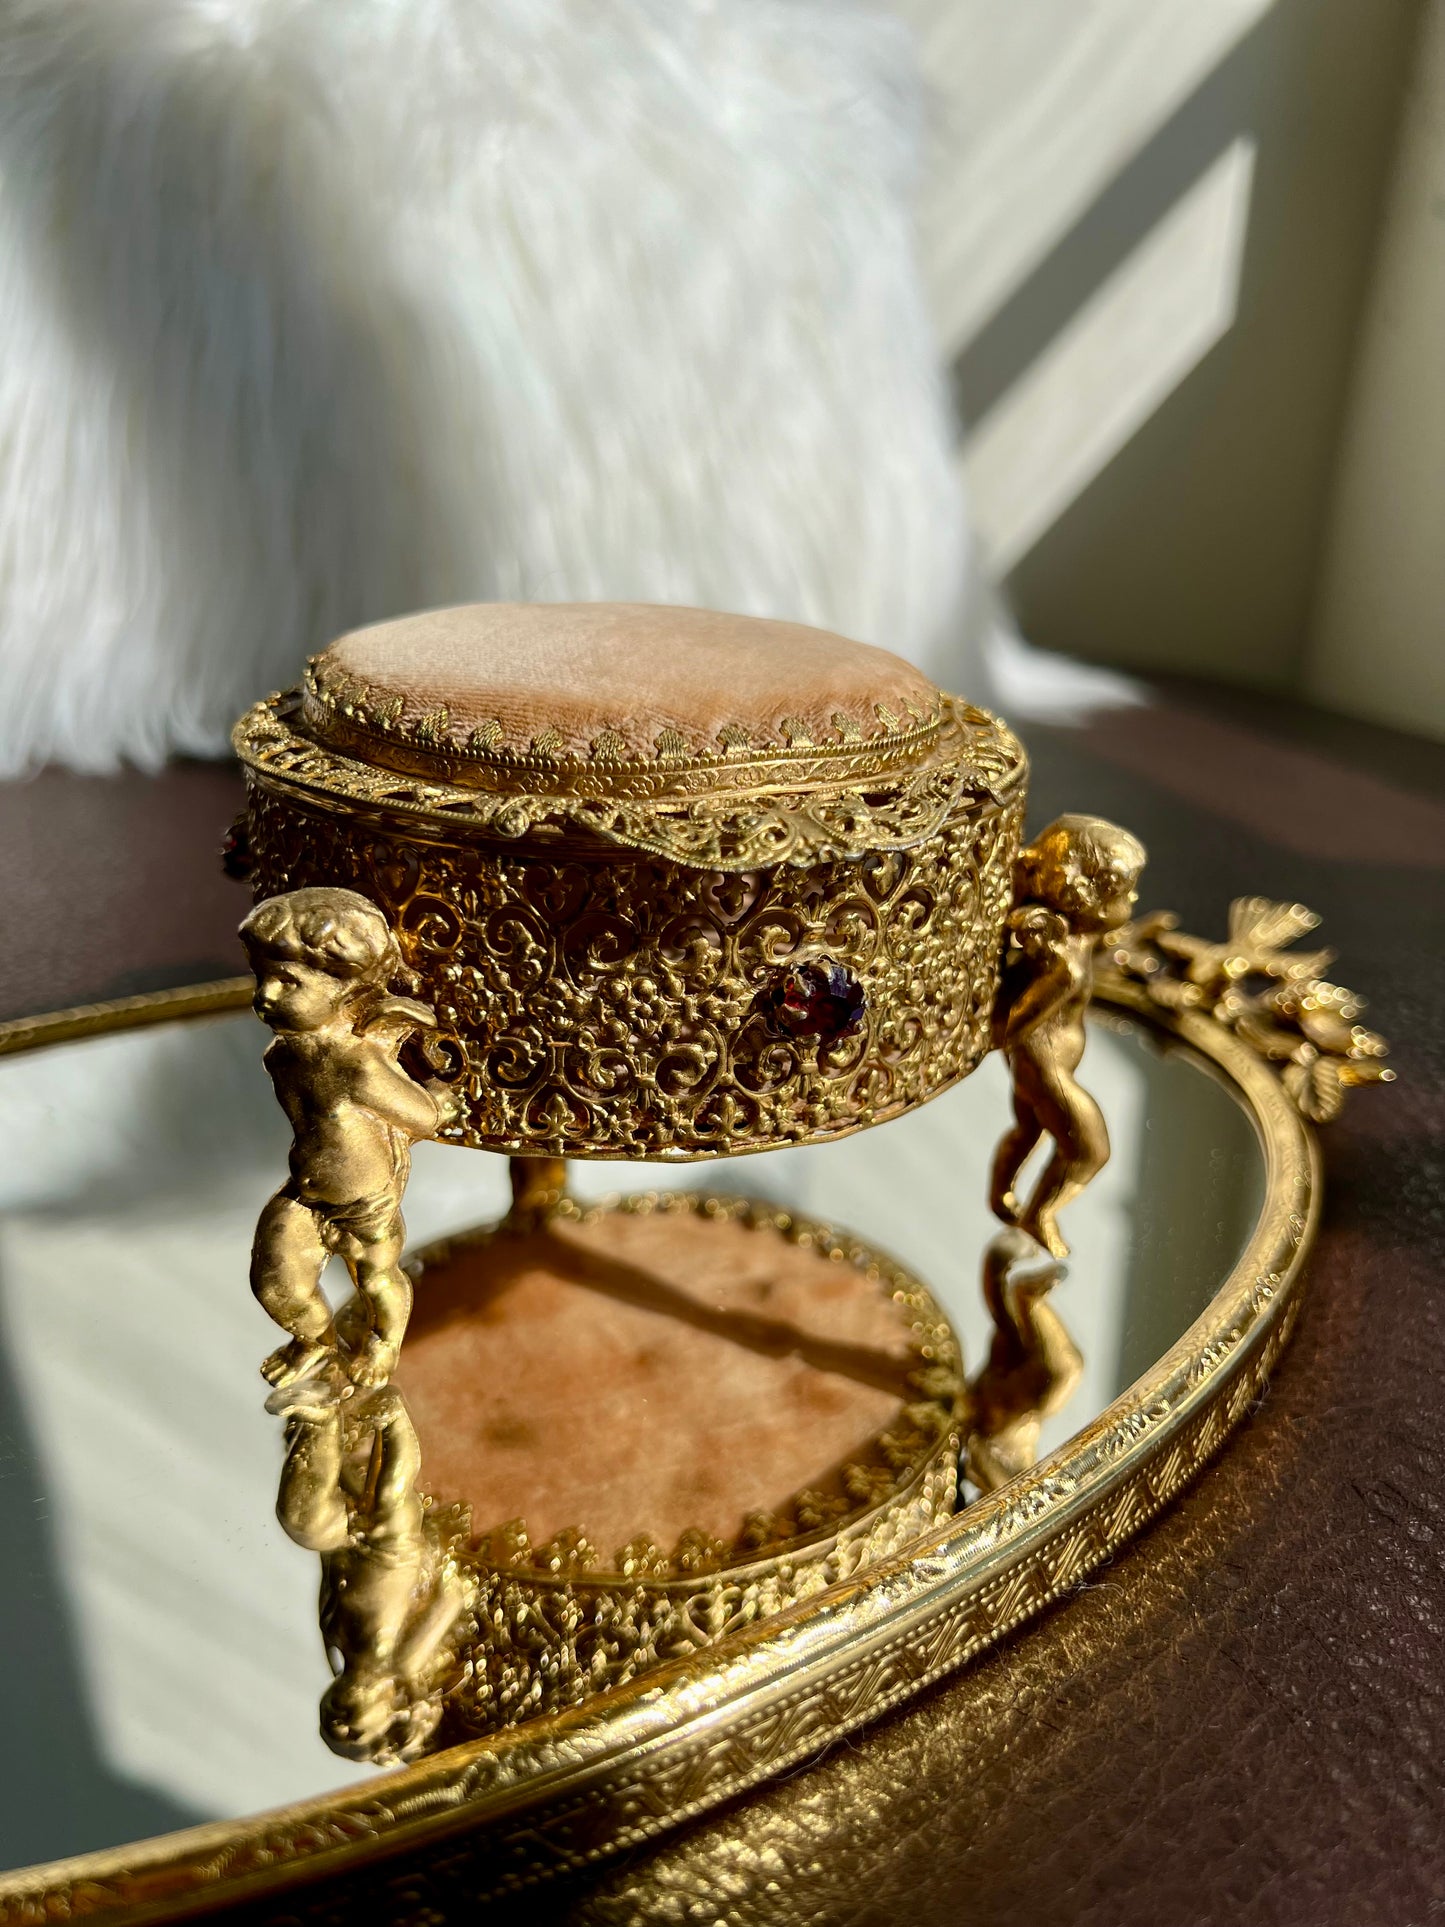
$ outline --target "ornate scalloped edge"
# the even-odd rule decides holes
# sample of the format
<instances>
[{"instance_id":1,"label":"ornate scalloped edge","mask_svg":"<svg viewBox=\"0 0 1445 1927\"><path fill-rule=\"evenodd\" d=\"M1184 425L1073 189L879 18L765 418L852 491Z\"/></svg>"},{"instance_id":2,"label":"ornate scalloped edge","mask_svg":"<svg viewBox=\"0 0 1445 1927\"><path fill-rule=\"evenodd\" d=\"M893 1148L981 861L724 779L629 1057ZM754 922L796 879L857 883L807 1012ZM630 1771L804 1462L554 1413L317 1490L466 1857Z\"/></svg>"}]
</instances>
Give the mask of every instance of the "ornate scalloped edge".
<instances>
[{"instance_id":1,"label":"ornate scalloped edge","mask_svg":"<svg viewBox=\"0 0 1445 1927\"><path fill-rule=\"evenodd\" d=\"M19 1927L84 1916L139 1923L289 1885L469 1828L467 1879L473 1896L516 1887L636 1844L792 1766L963 1664L1072 1588L1132 1537L1200 1471L1258 1398L1298 1316L1300 1271L1321 1207L1318 1150L1310 1130L1266 1060L1233 1030L1197 1010L1161 1010L1140 986L1117 976L1103 987L1105 998L1192 1047L1223 1074L1252 1113L1265 1151L1266 1200L1245 1252L1205 1312L1145 1378L1031 1472L974 1505L897 1557L694 1658L672 1663L586 1707L431 1756L363 1787L242 1822L213 1825L0 1878L0 1924ZM426 1875L411 1861L394 1876L413 1906ZM288 1916L312 1912L303 1893L290 1894ZM315 1914L329 1919L335 1896L322 1891ZM387 1884L384 1866L366 1875L372 1889Z\"/></svg>"},{"instance_id":2,"label":"ornate scalloped edge","mask_svg":"<svg viewBox=\"0 0 1445 1927\"><path fill-rule=\"evenodd\" d=\"M931 838L955 811L1000 805L1026 778L1027 758L1013 734L986 713L945 698L949 725L937 735L927 758L894 773L853 774L853 787L839 787L839 769L816 755L789 768L787 789L765 786L716 791L709 768L689 766L667 771L665 790L642 796L548 790L490 790L399 771L344 755L294 727L297 699L293 693L272 696L246 713L233 730L232 744L253 779L282 790L295 789L337 811L373 810L419 824L447 838L470 833L504 840L582 838L650 854L696 869L739 871L855 859L868 852L907 849Z\"/></svg>"},{"instance_id":3,"label":"ornate scalloped edge","mask_svg":"<svg viewBox=\"0 0 1445 1927\"><path fill-rule=\"evenodd\" d=\"M305 723L329 744L424 774L435 774L439 758L449 764L455 780L488 786L567 788L576 782L593 789L601 782L615 793L639 793L628 785L670 784L678 768L709 772L713 783L733 787L774 779L758 773L775 770L785 783L787 766L803 757L832 760L875 776L926 753L946 720L945 698L937 691L927 711L904 701L899 714L881 702L873 706L879 728L869 736L842 711L831 717L832 742L822 740L816 726L795 715L778 716L773 740L760 736L737 720L722 726L711 749L691 744L676 727L662 727L649 757L637 757L615 729L602 728L583 754L563 752L561 731L547 726L523 743L505 741L501 721L490 718L458 738L448 706L415 710L401 692L376 690L345 672L324 652L309 658L300 692Z\"/></svg>"}]
</instances>

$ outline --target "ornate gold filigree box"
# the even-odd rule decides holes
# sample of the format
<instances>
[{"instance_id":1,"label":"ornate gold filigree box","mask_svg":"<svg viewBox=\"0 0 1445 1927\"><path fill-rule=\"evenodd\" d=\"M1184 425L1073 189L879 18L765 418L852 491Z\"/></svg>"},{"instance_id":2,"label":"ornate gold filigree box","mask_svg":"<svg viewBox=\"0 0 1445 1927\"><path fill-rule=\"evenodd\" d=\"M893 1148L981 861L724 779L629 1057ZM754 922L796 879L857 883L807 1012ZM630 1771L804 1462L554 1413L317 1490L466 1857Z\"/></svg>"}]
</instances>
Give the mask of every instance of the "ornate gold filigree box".
<instances>
[{"instance_id":1,"label":"ornate gold filigree box","mask_svg":"<svg viewBox=\"0 0 1445 1927\"><path fill-rule=\"evenodd\" d=\"M1026 756L1010 731L886 652L791 624L645 605L489 605L434 612L351 633L311 661L302 687L254 707L234 732L250 785L246 827L258 896L314 885L350 886L381 906L441 1027L429 1055L463 1100L450 1139L511 1154L692 1159L833 1137L898 1114L966 1074L988 1049L1026 787Z\"/></svg>"},{"instance_id":2,"label":"ornate gold filigree box","mask_svg":"<svg viewBox=\"0 0 1445 1927\"><path fill-rule=\"evenodd\" d=\"M1027 760L1010 731L887 652L787 623L634 605L486 605L420 615L346 635L311 662L302 687L253 708L234 735L249 778L243 858L261 902L242 925L260 1015L274 1033L265 1062L293 1130L289 1177L262 1211L252 1255L252 1290L289 1340L262 1365L289 1440L281 1511L288 1533L323 1556L326 1644L343 1662L323 1705L329 1743L357 1758L399 1757L432 1740L445 1702L468 1731L564 1705L833 1582L951 1512L966 1397L947 1322L918 1346L900 1409L896 1366L855 1345L825 1346L819 1382L737 1422L705 1528L647 1483L662 1448L638 1363L698 1321L738 1353L804 1355L814 1341L776 1312L797 1253L770 1252L757 1305L735 1306L718 1272L728 1212L672 1220L666 1262L592 1252L585 1290L654 1320L632 1343L614 1306L593 1334L614 1416L602 1456L585 1456L574 1518L555 1516L555 1459L580 1399L542 1426L527 1412L483 1412L467 1389L525 1381L536 1311L578 1259L563 1230L567 1158L696 1159L831 1139L902 1113L966 1075L997 1042L1010 1060L1015 1116L992 1165L991 1205L1030 1248L1066 1255L1056 1219L1109 1155L1099 1108L1075 1081L1097 943L1129 917L1145 852L1127 833L1091 817L1062 817L1020 852ZM402 1202L413 1141L437 1137L510 1155L515 1206L496 1234L403 1264ZM814 1405L882 1371L892 1390L872 1446L851 1423L825 1452ZM865 1251L848 1306L828 1297L853 1246L835 1243L803 1299L861 1317L887 1262ZM743 1373L696 1360L671 1375L697 1395L683 1450ZM740 1448L762 1438L796 1447L793 1483ZM357 1290L335 1315L320 1284L331 1256L342 1258ZM517 1288L526 1238L546 1232L540 1296ZM510 1496L532 1486L544 1497L537 1547ZM1027 1198L1017 1187L1044 1137L1054 1146ZM890 1346L913 1286L887 1287ZM509 1482L494 1479L512 1437L530 1441ZM402 1355L418 1278L423 1342ZM607 1513L597 1482L616 1475L624 1497ZM620 1238L627 1213L599 1218L597 1237ZM589 1383L597 1367L573 1358L571 1384ZM414 1430L400 1385L422 1400ZM713 1267L706 1305L688 1294Z\"/></svg>"}]
</instances>

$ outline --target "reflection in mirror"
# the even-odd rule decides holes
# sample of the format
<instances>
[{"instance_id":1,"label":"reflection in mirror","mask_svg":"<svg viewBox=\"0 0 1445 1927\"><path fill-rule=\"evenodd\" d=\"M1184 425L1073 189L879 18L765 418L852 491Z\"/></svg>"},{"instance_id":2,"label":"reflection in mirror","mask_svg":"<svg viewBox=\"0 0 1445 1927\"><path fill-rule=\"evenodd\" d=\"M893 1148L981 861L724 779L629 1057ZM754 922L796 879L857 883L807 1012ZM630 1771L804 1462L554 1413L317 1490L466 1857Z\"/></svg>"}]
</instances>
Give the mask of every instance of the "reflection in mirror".
<instances>
[{"instance_id":1,"label":"reflection in mirror","mask_svg":"<svg viewBox=\"0 0 1445 1927\"><path fill-rule=\"evenodd\" d=\"M422 1439L425 1490L466 1517L464 1563L476 1582L477 1608L467 1673L449 1699L444 1737L463 1737L573 1706L668 1659L693 1653L894 1553L953 1514L961 1433L962 1365L949 1325L922 1284L862 1242L763 1205L743 1205L692 1187L586 1207L559 1196L542 1219L532 1204L498 1225L426 1246L416 1255L417 1307L398 1372Z\"/></svg>"},{"instance_id":2,"label":"reflection in mirror","mask_svg":"<svg viewBox=\"0 0 1445 1927\"><path fill-rule=\"evenodd\" d=\"M1084 1359L1048 1297L1066 1269L1025 1232L1016 1228L999 1233L984 1250L982 1269L982 1296L995 1328L984 1365L969 1381L969 1414L964 1466L968 1478L982 1492L993 1491L1036 1462L1043 1422L1066 1408L1082 1376Z\"/></svg>"},{"instance_id":3,"label":"reflection in mirror","mask_svg":"<svg viewBox=\"0 0 1445 1927\"><path fill-rule=\"evenodd\" d=\"M0 1063L0 1423L8 1457L0 1495L8 1557L0 1589L8 1636L0 1645L9 1744L28 1766L0 1805L0 1859L12 1866L315 1795L375 1771L327 1748L316 1715L329 1675L317 1623L317 1553L300 1551L275 1517L282 1446L254 1373L270 1324L244 1287L252 1228L286 1158L288 1132L259 1061L264 1037L247 1014L77 1042ZM1237 1256L1258 1209L1263 1169L1252 1125L1225 1088L1182 1053L1101 1012L1089 1043L1088 1081L1108 1121L1114 1158L1069 1213L1070 1261L1044 1299L1065 1324L1082 1359L1072 1397L1040 1407L1036 1451L1041 1458L1092 1418L1175 1341L1202 1310ZM981 1257L997 1229L984 1204L986 1166L1007 1098L1005 1070L996 1057L925 1109L854 1139L708 1167L574 1167L572 1188L582 1201L651 1185L745 1192L871 1240L928 1283L960 1339L968 1376L987 1375L996 1329L979 1292ZM428 1143L417 1148L407 1212L415 1246L502 1215L510 1199L506 1161ZM454 1639L441 1540L413 1575L393 1648L406 1678L401 1692L377 1689L377 1704L427 1704ZM363 1532L383 1476L367 1498L379 1424L344 1450L343 1506L358 1507ZM399 1751L412 1734L387 1728Z\"/></svg>"},{"instance_id":4,"label":"reflection in mirror","mask_svg":"<svg viewBox=\"0 0 1445 1927\"><path fill-rule=\"evenodd\" d=\"M321 1556L320 1630L334 1676L321 1701L320 1732L333 1751L352 1760L387 1766L417 1757L440 1722L444 1689L455 1670L466 1589L446 1517L425 1506L417 1486L422 1454L405 1400L393 1386L357 1394L340 1366L328 1361L304 1378L291 1380L267 1399L267 1409L285 1421L285 1452L276 1509L281 1524L293 1542Z\"/></svg>"},{"instance_id":5,"label":"reflection in mirror","mask_svg":"<svg viewBox=\"0 0 1445 1927\"><path fill-rule=\"evenodd\" d=\"M358 1388L347 1366L372 1326L366 1297L355 1287L335 1312L336 1346L269 1394L265 1409L285 1421L285 1452L276 1511L286 1535L321 1559L320 1631L335 1676L321 1700L320 1734L341 1757L383 1765L579 1701L831 1585L910 1543L954 1511L965 1390L953 1336L924 1288L874 1252L766 1208L736 1208L695 1191L651 1194L638 1209L579 1208L514 1168L514 1208L500 1224L429 1245L413 1259L421 1305L400 1365L407 1387Z\"/></svg>"}]
</instances>

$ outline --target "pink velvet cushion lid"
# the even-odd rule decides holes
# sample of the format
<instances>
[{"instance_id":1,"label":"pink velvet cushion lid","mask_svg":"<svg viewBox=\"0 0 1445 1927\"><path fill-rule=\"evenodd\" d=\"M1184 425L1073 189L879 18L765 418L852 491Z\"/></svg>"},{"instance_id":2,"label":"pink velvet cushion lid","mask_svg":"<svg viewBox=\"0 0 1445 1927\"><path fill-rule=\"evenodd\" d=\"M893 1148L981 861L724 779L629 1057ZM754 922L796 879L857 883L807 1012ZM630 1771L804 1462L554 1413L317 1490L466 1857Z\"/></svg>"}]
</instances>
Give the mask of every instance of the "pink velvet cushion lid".
<instances>
[{"instance_id":1,"label":"pink velvet cushion lid","mask_svg":"<svg viewBox=\"0 0 1445 1927\"><path fill-rule=\"evenodd\" d=\"M342 690L367 713L388 712L403 729L421 722L437 748L580 759L599 757L640 760L859 745L937 729L941 695L925 675L885 650L795 623L646 604L538 604L488 603L431 611L360 629L339 638L313 665L318 686Z\"/></svg>"}]
</instances>

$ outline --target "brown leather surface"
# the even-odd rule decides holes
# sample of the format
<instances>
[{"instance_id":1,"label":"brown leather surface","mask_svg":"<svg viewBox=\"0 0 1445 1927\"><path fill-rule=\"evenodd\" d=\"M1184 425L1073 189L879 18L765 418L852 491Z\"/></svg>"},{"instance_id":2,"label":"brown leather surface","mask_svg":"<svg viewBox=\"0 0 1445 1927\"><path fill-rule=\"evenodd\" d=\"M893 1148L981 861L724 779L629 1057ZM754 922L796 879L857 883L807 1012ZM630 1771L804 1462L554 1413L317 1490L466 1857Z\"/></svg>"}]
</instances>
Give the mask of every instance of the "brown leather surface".
<instances>
[{"instance_id":1,"label":"brown leather surface","mask_svg":"<svg viewBox=\"0 0 1445 1927\"><path fill-rule=\"evenodd\" d=\"M1201 766L1200 707L1030 734L1036 823L1066 809L1092 809L1132 826L1151 846L1144 901L1177 907L1189 929L1221 931L1227 898L1244 890L1302 899L1323 914L1341 979L1371 997L1373 1021L1395 1041L1399 1084L1358 1094L1327 1137L1328 1203L1299 1331L1264 1402L1197 1486L1092 1583L981 1662L811 1767L624 1859L485 1911L488 1920L612 1927L625 1922L948 1927L1264 1927L1412 1927L1445 1917L1445 1165L1445 911L1435 842L1399 827L1445 798L1445 752L1365 728L1316 729L1306 713L1240 698L1210 707L1209 766ZM169 797L196 798L186 772L128 786L150 800L118 808L117 790L75 788L66 822L86 854L71 870L52 822L32 845L55 870L53 912L44 876L29 880L24 943L11 942L3 995L32 1009L48 985L157 969L157 930L176 932L178 965L209 944L217 889L190 823L171 822ZM433 1923L477 1917L464 1839L307 1895L308 1921ZM139 916L125 889L129 864L161 890L165 923ZM85 875L106 879L82 938L73 914ZM299 1897L244 1910L247 1918L282 1921L299 1913ZM28 848L11 834L6 877L24 880ZM156 847L137 850L127 827L145 823ZM1306 752L1303 760L1272 755L1276 739Z\"/></svg>"},{"instance_id":2,"label":"brown leather surface","mask_svg":"<svg viewBox=\"0 0 1445 1927\"><path fill-rule=\"evenodd\" d=\"M450 1258L425 1268L398 1377L422 1445L422 1485L440 1501L464 1500L480 1537L520 1514L534 1547L578 1527L604 1563L643 1533L668 1552L691 1527L731 1544L749 1512L782 1510L804 1488L840 1494L840 1467L864 1454L910 1399L907 1329L886 1291L855 1270L771 1232L688 1212L606 1216L454 1250Z\"/></svg>"},{"instance_id":3,"label":"brown leather surface","mask_svg":"<svg viewBox=\"0 0 1445 1927\"><path fill-rule=\"evenodd\" d=\"M686 753L715 755L727 747L722 732L739 727L756 748L786 749L799 728L819 746L843 741L837 718L845 718L865 740L911 724L908 709L932 715L938 691L920 672L889 652L802 625L708 611L639 604L527 604L487 603L427 612L352 632L333 643L323 659L380 697L402 697L404 721L446 708L448 737L463 744L473 729L495 721L501 730L491 747L525 752L543 732L556 732L551 754L586 757L605 730L621 740L612 753L652 760L662 731L676 731ZM879 717L880 704L898 720L892 724Z\"/></svg>"}]
</instances>

